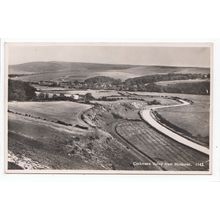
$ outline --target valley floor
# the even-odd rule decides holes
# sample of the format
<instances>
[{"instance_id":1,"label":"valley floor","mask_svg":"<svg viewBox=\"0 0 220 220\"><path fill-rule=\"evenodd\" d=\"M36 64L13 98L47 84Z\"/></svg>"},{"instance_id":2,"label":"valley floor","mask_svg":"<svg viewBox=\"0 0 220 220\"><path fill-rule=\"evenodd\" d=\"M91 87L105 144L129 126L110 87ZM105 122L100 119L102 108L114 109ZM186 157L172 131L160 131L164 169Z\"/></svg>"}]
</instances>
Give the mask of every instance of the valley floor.
<instances>
[{"instance_id":1,"label":"valley floor","mask_svg":"<svg viewBox=\"0 0 220 220\"><path fill-rule=\"evenodd\" d=\"M44 170L105 170L154 171L209 171L209 156L195 150L189 148L167 137L156 130L143 121L138 112L154 100L164 105L171 105L178 102L174 99L160 95L160 96L145 94L128 94L123 100L113 101L93 101L90 106L71 102L38 102L26 104L19 102L9 103L8 126L8 143L9 169Z\"/></svg>"}]
</instances>

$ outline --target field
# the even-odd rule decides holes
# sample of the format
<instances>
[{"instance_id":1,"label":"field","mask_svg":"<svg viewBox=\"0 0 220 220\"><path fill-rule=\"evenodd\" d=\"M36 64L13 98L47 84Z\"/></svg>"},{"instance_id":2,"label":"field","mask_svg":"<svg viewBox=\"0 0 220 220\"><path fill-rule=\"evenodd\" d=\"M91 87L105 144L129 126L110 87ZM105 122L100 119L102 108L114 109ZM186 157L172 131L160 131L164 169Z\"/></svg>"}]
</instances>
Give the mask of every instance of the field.
<instances>
[{"instance_id":1,"label":"field","mask_svg":"<svg viewBox=\"0 0 220 220\"><path fill-rule=\"evenodd\" d=\"M205 95L196 95L190 94L174 93L167 93L151 92L145 92L138 91L134 92L127 92L130 94L135 94L139 96L150 96L167 97L177 97L185 99L190 99L194 100L198 99L198 96L200 100L207 100L207 97L209 100L209 96Z\"/></svg>"},{"instance_id":2,"label":"field","mask_svg":"<svg viewBox=\"0 0 220 220\"><path fill-rule=\"evenodd\" d=\"M69 94L73 95L77 94L80 95L84 95L88 93L91 93L94 98L98 98L110 96L119 96L118 92L114 90L93 90L89 89L85 90L52 90L48 89L48 86L47 89L45 89L41 90L48 93L52 93L57 94L55 93L64 94ZM38 87L39 89L41 88L39 87Z\"/></svg>"},{"instance_id":3,"label":"field","mask_svg":"<svg viewBox=\"0 0 220 220\"><path fill-rule=\"evenodd\" d=\"M177 104L177 101L167 96L166 95L166 94L155 95L143 92L143 95L142 92L138 92L132 93L129 92L128 94L130 94L129 96L130 98L139 99L137 98L144 100L145 102L145 103L154 101L155 99L158 103L159 104L160 102L160 105L172 105ZM138 95L135 95L136 94Z\"/></svg>"},{"instance_id":4,"label":"field","mask_svg":"<svg viewBox=\"0 0 220 220\"><path fill-rule=\"evenodd\" d=\"M65 123L74 125L83 123L79 118L80 114L84 111L92 107L91 105L84 104L73 102L62 101L58 102L56 101L52 101L54 102L9 102L9 110L15 113L22 113L23 115L30 116L53 122L57 122L60 121Z\"/></svg>"},{"instance_id":5,"label":"field","mask_svg":"<svg viewBox=\"0 0 220 220\"><path fill-rule=\"evenodd\" d=\"M134 147L136 148L144 154L148 155L149 158L156 163L163 163L162 167L166 170L180 170L184 171L191 170L208 170L208 156L187 147L178 143L159 133L155 130L145 123L140 121L131 121L127 122L123 122L118 124L116 128L117 133L127 141ZM199 162L202 162L206 165L203 167L199 167L195 165ZM175 165L176 162L179 166Z\"/></svg>"},{"instance_id":6,"label":"field","mask_svg":"<svg viewBox=\"0 0 220 220\"><path fill-rule=\"evenodd\" d=\"M183 95L180 97L184 97L194 102L190 105L170 108L158 109L157 111L161 116L172 124L188 132L192 138L200 142L204 145L208 146L209 144L209 122L210 98L209 96L189 95Z\"/></svg>"}]
</instances>

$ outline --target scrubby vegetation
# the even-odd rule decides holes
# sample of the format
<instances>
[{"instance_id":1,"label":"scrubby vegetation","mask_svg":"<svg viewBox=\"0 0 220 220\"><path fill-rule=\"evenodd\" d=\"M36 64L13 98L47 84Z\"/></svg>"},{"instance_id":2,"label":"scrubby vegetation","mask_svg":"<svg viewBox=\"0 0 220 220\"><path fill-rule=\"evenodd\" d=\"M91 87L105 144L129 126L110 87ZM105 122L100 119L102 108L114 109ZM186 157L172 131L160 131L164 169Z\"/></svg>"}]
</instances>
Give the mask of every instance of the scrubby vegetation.
<instances>
[{"instance_id":1,"label":"scrubby vegetation","mask_svg":"<svg viewBox=\"0 0 220 220\"><path fill-rule=\"evenodd\" d=\"M103 76L95 76L97 77L92 77L90 78L85 80L84 82L88 84L100 84L105 83L120 84L121 82L121 80L112 78L111 77Z\"/></svg>"}]
</instances>

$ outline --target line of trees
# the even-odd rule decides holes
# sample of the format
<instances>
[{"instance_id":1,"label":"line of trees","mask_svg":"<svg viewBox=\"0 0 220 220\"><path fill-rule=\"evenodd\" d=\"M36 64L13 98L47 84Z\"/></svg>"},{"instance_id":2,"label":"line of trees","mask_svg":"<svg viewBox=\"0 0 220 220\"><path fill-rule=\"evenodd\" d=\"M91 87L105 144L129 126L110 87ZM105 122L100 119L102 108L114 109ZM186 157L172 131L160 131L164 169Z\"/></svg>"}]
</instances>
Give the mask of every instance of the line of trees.
<instances>
[{"instance_id":1,"label":"line of trees","mask_svg":"<svg viewBox=\"0 0 220 220\"><path fill-rule=\"evenodd\" d=\"M153 83L149 84L145 87L145 91L153 92L170 93L177 93L192 94L209 95L210 93L210 82L208 81L204 81L204 82L180 83L173 84L167 85L160 85Z\"/></svg>"}]
</instances>

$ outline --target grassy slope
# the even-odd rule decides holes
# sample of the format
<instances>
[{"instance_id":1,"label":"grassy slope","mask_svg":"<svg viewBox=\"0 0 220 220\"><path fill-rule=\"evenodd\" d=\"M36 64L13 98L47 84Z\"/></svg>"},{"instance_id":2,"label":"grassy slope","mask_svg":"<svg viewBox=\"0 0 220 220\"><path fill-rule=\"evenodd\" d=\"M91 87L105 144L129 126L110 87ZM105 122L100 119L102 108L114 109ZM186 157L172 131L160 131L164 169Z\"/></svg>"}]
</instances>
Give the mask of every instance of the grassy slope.
<instances>
[{"instance_id":1,"label":"grassy slope","mask_svg":"<svg viewBox=\"0 0 220 220\"><path fill-rule=\"evenodd\" d=\"M87 165L77 154L72 157L68 157L68 152L72 150L70 146L68 149L68 145L72 144L73 139L73 135L47 126L46 122L42 123L36 123L30 120L25 120L25 117L19 116L14 117L14 116L9 115L9 146L9 150L13 152L18 157L23 155L35 161L37 161L43 165L48 166L54 169L69 169L70 167L81 168L81 169Z\"/></svg>"},{"instance_id":2,"label":"grassy slope","mask_svg":"<svg viewBox=\"0 0 220 220\"><path fill-rule=\"evenodd\" d=\"M14 153L17 157L22 158L23 155L28 158L52 169L111 169L124 170L128 169L130 170L134 168L131 165L133 161L137 161L137 158L129 152L118 142L108 134L99 130L95 129L88 131L82 130L80 133L73 128L71 132L66 132L65 126L55 124L51 125L48 121L43 121L20 115L9 113L9 150Z\"/></svg>"}]
</instances>

